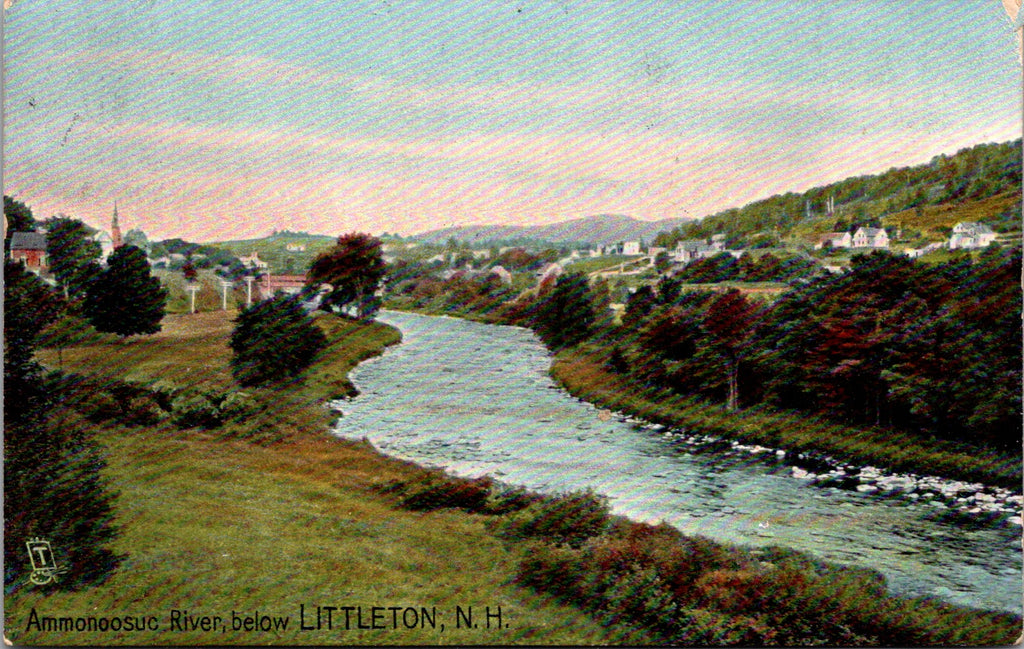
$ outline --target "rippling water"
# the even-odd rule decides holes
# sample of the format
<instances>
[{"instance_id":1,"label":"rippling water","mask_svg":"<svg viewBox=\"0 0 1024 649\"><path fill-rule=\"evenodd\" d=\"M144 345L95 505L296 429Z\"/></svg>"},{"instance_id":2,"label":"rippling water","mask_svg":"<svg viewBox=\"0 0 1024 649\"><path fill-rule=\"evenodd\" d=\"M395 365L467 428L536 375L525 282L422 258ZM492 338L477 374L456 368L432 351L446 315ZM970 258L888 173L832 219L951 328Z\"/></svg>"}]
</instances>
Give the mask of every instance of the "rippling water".
<instances>
[{"instance_id":1,"label":"rippling water","mask_svg":"<svg viewBox=\"0 0 1024 649\"><path fill-rule=\"evenodd\" d=\"M648 522L665 521L685 532L752 546L779 544L806 551L826 560L871 567L883 572L894 592L930 596L965 605L1022 612L1022 568L1020 527L995 525L964 528L935 518L935 508L895 498L887 499L812 485L792 477L773 455L749 456L722 450L691 453L672 439L616 419L560 390L547 374L550 358L542 344L526 329L384 311L379 319L402 330L403 344L358 367L352 376L362 395L341 405L344 413L335 430L340 437L366 438L389 454L471 477L486 474L545 493L590 488L609 497L614 512Z\"/></svg>"}]
</instances>

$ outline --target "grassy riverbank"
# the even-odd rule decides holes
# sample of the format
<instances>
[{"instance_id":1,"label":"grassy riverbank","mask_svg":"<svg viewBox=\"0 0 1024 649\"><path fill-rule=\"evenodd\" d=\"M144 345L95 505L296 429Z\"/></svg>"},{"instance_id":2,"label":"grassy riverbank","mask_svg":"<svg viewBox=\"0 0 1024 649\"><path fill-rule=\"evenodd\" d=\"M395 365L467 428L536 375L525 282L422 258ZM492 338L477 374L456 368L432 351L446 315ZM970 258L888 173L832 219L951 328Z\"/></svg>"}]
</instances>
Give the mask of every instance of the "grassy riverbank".
<instances>
[{"instance_id":1,"label":"grassy riverbank","mask_svg":"<svg viewBox=\"0 0 1024 649\"><path fill-rule=\"evenodd\" d=\"M95 422L87 401L69 400L53 415L90 430L106 449L106 476L119 494L114 507L121 534L113 549L127 558L105 583L76 592L49 592L26 585L4 596L7 637L18 644L224 644L721 644L986 645L1011 643L1020 632L1020 617L961 609L936 602L889 597L875 572L827 565L781 547L753 551L609 516L606 503L591 493L551 499L502 489L486 480L459 480L381 455L365 443L337 440L325 432L332 418L325 400L353 390L346 373L360 361L399 341L396 329L322 316L318 320L332 343L316 364L293 381L263 389L246 389L249 416L213 427L184 429L170 417L147 427ZM157 390L171 384L236 396L239 391L228 370L230 313L169 316L160 335L125 342L65 325L63 350L43 349L39 360L89 381L88 394L101 394L128 381ZM62 618L84 625L128 617L154 628L131 632L42 630ZM246 628L245 618L259 617L271 630ZM342 607L362 607L362 618L350 609L347 629ZM400 607L396 629L388 607ZM335 607L328 629L326 607ZM436 623L426 624L425 608Z\"/></svg>"},{"instance_id":2,"label":"grassy riverbank","mask_svg":"<svg viewBox=\"0 0 1024 649\"><path fill-rule=\"evenodd\" d=\"M669 426L795 451L816 451L828 454L852 464L869 464L899 471L967 480L1019 490L1022 478L1020 459L940 441L925 440L898 431L847 427L802 413L778 412L762 406L729 413L721 404L712 404L696 398L659 392L608 369L606 348L599 346L562 350L554 359L551 368L551 375L574 396L599 405Z\"/></svg>"},{"instance_id":3,"label":"grassy riverbank","mask_svg":"<svg viewBox=\"0 0 1024 649\"><path fill-rule=\"evenodd\" d=\"M525 551L504 545L486 530L481 518L456 511L410 512L397 508L378 486L396 480L415 480L425 473L420 467L384 457L364 443L341 441L326 434L332 417L324 400L352 389L346 374L355 364L400 340L393 327L320 317L332 345L318 362L295 381L269 388L244 391L256 402L251 418L217 427L182 429L166 419L154 425L95 424L70 405L52 414L89 429L103 446L108 465L104 473L116 491L116 524L122 529L113 550L128 557L105 583L76 592L52 592L26 585L5 596L5 635L16 644L44 645L251 644L575 644L606 643L637 638L604 628L574 607L561 605L510 583ZM212 391L237 391L227 366L231 312L167 316L161 334L125 341L93 333L65 336L65 349L43 349L38 356L47 367L78 373L101 385L127 380L147 385L174 383ZM436 627L421 622L417 629L391 628L391 612L385 612L384 629L359 629L353 612L349 630L337 610L330 630L323 612L320 629L300 630L300 604L305 606L305 626L315 626L315 606L363 606L363 626L374 626L369 606L436 608ZM33 610L38 618L155 618L156 631L42 631L30 624ZM288 617L288 628L266 631L232 629L232 614L251 616ZM201 616L220 617L222 625L213 630L170 627L174 610L201 623ZM471 608L478 628L456 628L455 607ZM484 616L500 605L503 629Z\"/></svg>"}]
</instances>

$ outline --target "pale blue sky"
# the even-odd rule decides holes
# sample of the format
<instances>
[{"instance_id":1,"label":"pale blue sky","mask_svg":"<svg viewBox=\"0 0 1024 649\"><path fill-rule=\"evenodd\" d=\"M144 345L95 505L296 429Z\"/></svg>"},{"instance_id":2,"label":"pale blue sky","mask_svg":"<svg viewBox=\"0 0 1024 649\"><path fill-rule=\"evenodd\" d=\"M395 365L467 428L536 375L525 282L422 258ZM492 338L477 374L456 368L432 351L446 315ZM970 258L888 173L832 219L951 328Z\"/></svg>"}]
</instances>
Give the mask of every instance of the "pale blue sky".
<instances>
[{"instance_id":1,"label":"pale blue sky","mask_svg":"<svg viewBox=\"0 0 1024 649\"><path fill-rule=\"evenodd\" d=\"M623 213L645 220L704 215L778 193L798 191L846 177L916 163L978 143L1014 139L1021 133L1021 76L1010 25L998 0L773 2L287 2L49 2L18 0L5 16L5 191L30 205L39 219L62 212L105 227L116 198L123 222L160 238L174 236L200 240L262 236L277 227L333 234L356 230L409 233L455 224L551 222L598 213Z\"/></svg>"}]
</instances>

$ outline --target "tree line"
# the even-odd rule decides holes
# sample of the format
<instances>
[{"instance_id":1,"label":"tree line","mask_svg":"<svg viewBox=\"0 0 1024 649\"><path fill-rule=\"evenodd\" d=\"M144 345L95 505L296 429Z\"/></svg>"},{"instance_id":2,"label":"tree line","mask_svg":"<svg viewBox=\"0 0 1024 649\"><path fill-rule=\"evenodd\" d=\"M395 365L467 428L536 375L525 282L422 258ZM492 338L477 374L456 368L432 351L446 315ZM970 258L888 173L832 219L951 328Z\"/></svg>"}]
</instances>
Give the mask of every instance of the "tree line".
<instances>
[{"instance_id":1,"label":"tree line","mask_svg":"<svg viewBox=\"0 0 1024 649\"><path fill-rule=\"evenodd\" d=\"M925 436L1017 451L1021 435L1021 250L992 246L975 259L965 254L943 264L930 265L882 250L853 256L849 272L803 278L774 302L756 301L737 289L685 291L679 278L663 277L656 285L641 287L629 297L618 325L609 312L607 285L568 272L534 294L525 294L490 311L495 321L531 327L553 351L578 345L604 350L608 368L642 384L723 404L730 409L764 406L819 415L847 425L891 428Z\"/></svg>"}]
</instances>

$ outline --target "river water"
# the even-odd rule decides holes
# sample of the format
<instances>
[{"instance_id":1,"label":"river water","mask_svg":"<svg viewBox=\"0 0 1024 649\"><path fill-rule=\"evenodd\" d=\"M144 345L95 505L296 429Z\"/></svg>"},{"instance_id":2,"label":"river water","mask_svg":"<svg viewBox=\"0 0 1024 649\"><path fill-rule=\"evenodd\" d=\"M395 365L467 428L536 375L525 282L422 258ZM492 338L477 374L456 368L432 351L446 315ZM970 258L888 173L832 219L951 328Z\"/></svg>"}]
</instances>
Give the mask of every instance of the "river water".
<instances>
[{"instance_id":1,"label":"river water","mask_svg":"<svg viewBox=\"0 0 1024 649\"><path fill-rule=\"evenodd\" d=\"M357 367L351 376L362 394L339 405L344 413L334 431L343 438L367 438L384 453L470 477L488 474L505 482L548 493L590 488L609 497L613 512L641 521L670 523L684 532L748 546L785 545L833 562L870 567L883 572L895 593L932 596L957 604L1022 613L1021 527L1003 523L960 525L941 519L930 504L812 485L797 478L771 453L750 456L724 448L696 450L646 427L608 416L607 412L567 395L547 374L551 356L531 332L521 328L486 325L463 320L384 311L378 319L401 329L404 343Z\"/></svg>"}]
</instances>

